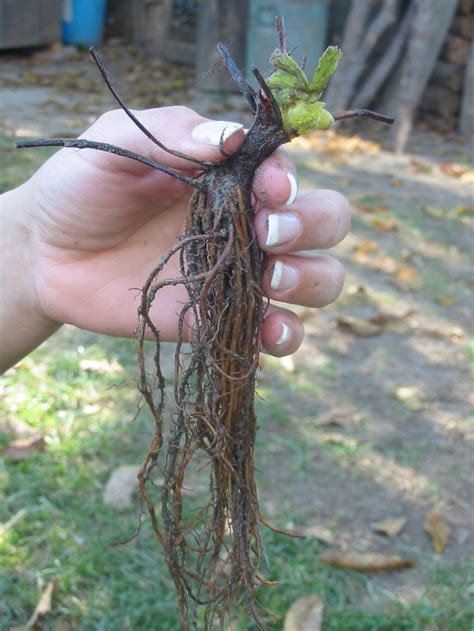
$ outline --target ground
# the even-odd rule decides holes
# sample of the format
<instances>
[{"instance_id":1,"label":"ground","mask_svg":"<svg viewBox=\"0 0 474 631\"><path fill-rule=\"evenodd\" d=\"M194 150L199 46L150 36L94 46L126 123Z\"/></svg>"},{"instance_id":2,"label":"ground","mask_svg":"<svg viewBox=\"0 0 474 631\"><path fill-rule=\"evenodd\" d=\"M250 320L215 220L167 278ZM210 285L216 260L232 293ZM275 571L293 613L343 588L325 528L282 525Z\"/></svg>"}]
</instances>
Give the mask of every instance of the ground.
<instances>
[{"instance_id":1,"label":"ground","mask_svg":"<svg viewBox=\"0 0 474 631\"><path fill-rule=\"evenodd\" d=\"M289 149L298 165L300 185L334 188L347 195L353 207L353 230L335 254L345 262L348 282L338 303L323 310L298 309L306 327L305 343L291 359L264 359L259 381L257 463L263 512L277 525L309 535L303 542L271 534L267 544L277 585L261 595L265 605L282 616L293 600L308 594L321 594L325 607L323 630L414 629L468 631L474 618L468 601L474 592L472 510L472 364L474 345L469 335L472 301L472 176L468 143L457 137L441 137L418 125L404 157L389 152L388 129L360 120L355 136L351 128L296 140ZM46 444L17 463L0 456L0 630L26 622L47 582L57 579L52 608L42 624L48 629L175 629L173 590L146 523L139 538L127 547L109 547L109 543L132 535L136 519L135 507L122 512L102 502L104 482L118 465L139 463L150 431L144 414L132 423L137 403L134 342L96 336L66 327L3 378L0 427L2 445L32 432L43 435ZM66 47L31 54L2 56L0 103L0 191L18 184L50 154L46 151L17 153L11 146L15 137L76 135L113 103L86 54ZM224 95L211 99L196 92L188 69L144 61L134 50L109 45L103 52L121 93L134 108L180 103L222 119L246 120L245 104ZM362 574L325 565L320 556L332 550L395 554L415 561L414 568L378 574ZM450 528L449 540L442 551L436 552L423 524L432 511ZM393 537L376 533L372 524L394 517L406 518L405 527ZM234 629L253 628L240 619ZM282 629L281 619L270 628Z\"/></svg>"}]
</instances>

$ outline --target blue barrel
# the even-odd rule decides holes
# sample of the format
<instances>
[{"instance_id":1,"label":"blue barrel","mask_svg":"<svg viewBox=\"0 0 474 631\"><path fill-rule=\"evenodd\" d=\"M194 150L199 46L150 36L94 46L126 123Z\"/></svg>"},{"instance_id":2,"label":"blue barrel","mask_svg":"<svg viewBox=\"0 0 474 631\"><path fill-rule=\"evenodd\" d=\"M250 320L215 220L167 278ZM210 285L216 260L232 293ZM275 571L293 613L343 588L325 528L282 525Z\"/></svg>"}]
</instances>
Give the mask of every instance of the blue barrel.
<instances>
[{"instance_id":1,"label":"blue barrel","mask_svg":"<svg viewBox=\"0 0 474 631\"><path fill-rule=\"evenodd\" d=\"M328 21L328 0L249 0L249 18L247 32L247 76L251 78L251 67L256 66L265 76L271 69L269 59L271 52L278 47L278 39L274 21L275 16L280 15L284 17L286 26L288 46L297 62L307 57L305 69L310 77L313 72L318 60L326 45Z\"/></svg>"},{"instance_id":2,"label":"blue barrel","mask_svg":"<svg viewBox=\"0 0 474 631\"><path fill-rule=\"evenodd\" d=\"M101 41L105 19L107 0L63 0L62 40L64 44L91 46L97 44Z\"/></svg>"}]
</instances>

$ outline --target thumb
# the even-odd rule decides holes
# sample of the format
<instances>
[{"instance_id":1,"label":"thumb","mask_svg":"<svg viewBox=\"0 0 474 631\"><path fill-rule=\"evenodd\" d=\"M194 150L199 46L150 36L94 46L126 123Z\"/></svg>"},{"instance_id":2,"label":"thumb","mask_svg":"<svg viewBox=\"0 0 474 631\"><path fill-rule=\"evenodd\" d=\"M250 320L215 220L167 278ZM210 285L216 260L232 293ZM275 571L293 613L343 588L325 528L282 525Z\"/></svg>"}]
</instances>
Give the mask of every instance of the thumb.
<instances>
[{"instance_id":1,"label":"thumb","mask_svg":"<svg viewBox=\"0 0 474 631\"><path fill-rule=\"evenodd\" d=\"M246 136L242 124L226 121L215 121L202 117L190 108L177 106L159 108L132 112L137 118L165 147L199 160L213 162L221 160L237 151ZM196 168L196 164L166 152L147 137L122 110L113 110L101 116L81 137L100 142L107 142L154 160L174 169L188 170ZM116 165L118 169L120 164L128 171L132 170L138 172L150 168L128 160L125 167L123 158L111 156L109 158L120 161Z\"/></svg>"}]
</instances>

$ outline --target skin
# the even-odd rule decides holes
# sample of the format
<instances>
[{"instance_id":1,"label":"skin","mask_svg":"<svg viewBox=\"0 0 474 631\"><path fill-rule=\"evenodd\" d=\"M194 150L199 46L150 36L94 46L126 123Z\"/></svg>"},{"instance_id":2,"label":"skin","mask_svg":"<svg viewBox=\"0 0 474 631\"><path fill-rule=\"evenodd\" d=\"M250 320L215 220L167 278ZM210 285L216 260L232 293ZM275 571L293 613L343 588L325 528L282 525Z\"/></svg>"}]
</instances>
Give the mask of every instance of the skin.
<instances>
[{"instance_id":1,"label":"skin","mask_svg":"<svg viewBox=\"0 0 474 631\"><path fill-rule=\"evenodd\" d=\"M137 295L150 271L183 231L190 191L188 186L166 175L126 159L92 150L62 149L51 158L21 187L0 196L0 245L3 261L0 283L0 331L3 337L0 352L0 370L4 371L36 347L64 323L107 335L132 337L137 324ZM285 206L290 194L289 173L295 175L295 166L283 150L278 150L262 164L255 176L254 191L257 212L255 226L259 244L269 255L269 265L264 277L263 288L268 298L291 304L321 307L335 300L341 292L345 275L342 266L336 259L326 255L298 256L298 252L330 248L345 237L350 223L348 203L338 192L326 190L300 190L293 204ZM222 159L219 148L192 138L193 129L209 120L183 106L140 111L140 119L165 145L203 160L214 161ZM119 109L102 115L82 137L111 143L152 158L187 175L193 174L195 166L179 158L171 156L151 143ZM270 305L266 315L263 330L263 343L266 351L277 356L293 353L303 341L303 327L297 316L287 309ZM175 340L178 314L185 297L182 287L168 287L159 292L152 315L165 340ZM268 231L268 214L289 212L299 219L301 230L290 242L269 247L265 245ZM296 285L286 290L271 289L271 274L278 259L295 270ZM241 129L228 138L224 147L227 154L236 151L245 137ZM177 258L173 257L163 272L163 277L178 276ZM281 344L282 323L288 326L290 336Z\"/></svg>"}]
</instances>

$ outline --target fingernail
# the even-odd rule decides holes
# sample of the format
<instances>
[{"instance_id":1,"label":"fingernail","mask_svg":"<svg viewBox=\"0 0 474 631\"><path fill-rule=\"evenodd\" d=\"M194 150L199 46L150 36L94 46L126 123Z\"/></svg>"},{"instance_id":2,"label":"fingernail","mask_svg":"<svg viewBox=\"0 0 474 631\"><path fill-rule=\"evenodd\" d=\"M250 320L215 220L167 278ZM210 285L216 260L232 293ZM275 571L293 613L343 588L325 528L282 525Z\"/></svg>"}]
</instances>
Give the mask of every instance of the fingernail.
<instances>
[{"instance_id":1,"label":"fingernail","mask_svg":"<svg viewBox=\"0 0 474 631\"><path fill-rule=\"evenodd\" d=\"M243 128L243 124L225 121L209 121L196 126L192 131L191 136L194 141L209 144L215 146L220 146L221 142L224 144L228 139Z\"/></svg>"},{"instance_id":2,"label":"fingernail","mask_svg":"<svg viewBox=\"0 0 474 631\"><path fill-rule=\"evenodd\" d=\"M295 177L292 173L288 172L287 175L288 179L290 183L290 194L288 199L285 205L289 205L293 204L296 198L298 190L298 185L297 181Z\"/></svg>"},{"instance_id":3,"label":"fingernail","mask_svg":"<svg viewBox=\"0 0 474 631\"><path fill-rule=\"evenodd\" d=\"M293 268L277 260L275 263L270 283L271 289L280 291L292 289L297 285L299 278L298 272Z\"/></svg>"},{"instance_id":4,"label":"fingernail","mask_svg":"<svg viewBox=\"0 0 474 631\"><path fill-rule=\"evenodd\" d=\"M299 235L301 231L301 224L300 220L296 215L287 213L280 213L278 214L270 214L268 217L268 230L266 242L266 246L272 246L291 241L293 239Z\"/></svg>"},{"instance_id":5,"label":"fingernail","mask_svg":"<svg viewBox=\"0 0 474 631\"><path fill-rule=\"evenodd\" d=\"M281 333L280 337L276 340L275 344L278 346L282 345L287 342L290 338L291 334L291 330L289 326L285 323L283 321L282 326Z\"/></svg>"}]
</instances>

